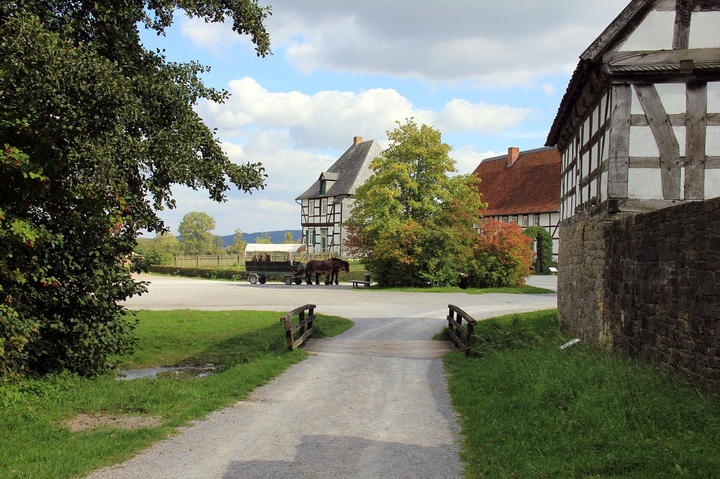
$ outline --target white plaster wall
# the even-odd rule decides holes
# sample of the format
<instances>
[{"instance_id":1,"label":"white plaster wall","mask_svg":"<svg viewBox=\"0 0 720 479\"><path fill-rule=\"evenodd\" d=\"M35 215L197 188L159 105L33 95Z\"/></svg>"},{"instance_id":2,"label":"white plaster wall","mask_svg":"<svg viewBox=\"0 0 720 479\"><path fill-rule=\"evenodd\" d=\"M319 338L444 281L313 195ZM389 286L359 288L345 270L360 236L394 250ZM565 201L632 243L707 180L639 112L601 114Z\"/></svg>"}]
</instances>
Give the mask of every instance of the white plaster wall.
<instances>
[{"instance_id":1,"label":"white plaster wall","mask_svg":"<svg viewBox=\"0 0 720 479\"><path fill-rule=\"evenodd\" d=\"M639 168L630 168L628 174L628 197L634 199L663 199L661 176L661 169Z\"/></svg>"},{"instance_id":2,"label":"white plaster wall","mask_svg":"<svg viewBox=\"0 0 720 479\"><path fill-rule=\"evenodd\" d=\"M708 108L708 113L720 113L720 82L712 82L707 84Z\"/></svg>"},{"instance_id":3,"label":"white plaster wall","mask_svg":"<svg viewBox=\"0 0 720 479\"><path fill-rule=\"evenodd\" d=\"M706 155L711 156L720 156L720 126L707 126L706 143Z\"/></svg>"},{"instance_id":4,"label":"white plaster wall","mask_svg":"<svg viewBox=\"0 0 720 479\"><path fill-rule=\"evenodd\" d=\"M720 12L693 12L691 19L691 26L689 40L689 48L715 48L720 47L720 16Z\"/></svg>"},{"instance_id":5,"label":"white plaster wall","mask_svg":"<svg viewBox=\"0 0 720 479\"><path fill-rule=\"evenodd\" d=\"M630 36L618 50L623 51L656 50L671 50L672 46L675 17L675 12L655 11L651 11L646 18Z\"/></svg>"},{"instance_id":6,"label":"white plaster wall","mask_svg":"<svg viewBox=\"0 0 720 479\"><path fill-rule=\"evenodd\" d=\"M707 169L705 172L705 198L708 199L720 196L720 169Z\"/></svg>"},{"instance_id":7,"label":"white plaster wall","mask_svg":"<svg viewBox=\"0 0 720 479\"><path fill-rule=\"evenodd\" d=\"M659 157L659 151L655 139L649 126L632 126L631 131L629 149L629 155L632 157Z\"/></svg>"}]
</instances>

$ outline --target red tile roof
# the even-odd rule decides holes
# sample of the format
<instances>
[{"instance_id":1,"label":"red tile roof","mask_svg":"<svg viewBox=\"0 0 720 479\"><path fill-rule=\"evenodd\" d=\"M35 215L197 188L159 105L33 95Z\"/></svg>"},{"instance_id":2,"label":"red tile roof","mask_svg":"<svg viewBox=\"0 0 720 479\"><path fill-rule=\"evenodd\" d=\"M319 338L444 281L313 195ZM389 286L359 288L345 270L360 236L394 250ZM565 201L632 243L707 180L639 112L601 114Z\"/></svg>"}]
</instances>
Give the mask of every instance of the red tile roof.
<instances>
[{"instance_id":1,"label":"red tile roof","mask_svg":"<svg viewBox=\"0 0 720 479\"><path fill-rule=\"evenodd\" d=\"M559 211L560 199L561 156L556 148L542 148L521 152L514 162L508 167L508 155L486 159L475 169L474 174L481 179L479 189L483 196L483 201L488 204L488 209L482 212L483 216L541 213Z\"/></svg>"}]
</instances>

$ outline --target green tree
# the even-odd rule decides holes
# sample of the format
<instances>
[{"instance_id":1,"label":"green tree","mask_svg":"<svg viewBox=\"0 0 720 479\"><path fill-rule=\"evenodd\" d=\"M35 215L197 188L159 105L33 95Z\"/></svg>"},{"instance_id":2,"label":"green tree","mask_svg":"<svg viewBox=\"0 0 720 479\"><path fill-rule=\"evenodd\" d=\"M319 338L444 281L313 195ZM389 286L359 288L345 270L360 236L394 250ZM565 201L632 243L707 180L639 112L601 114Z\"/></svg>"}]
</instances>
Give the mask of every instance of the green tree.
<instances>
[{"instance_id":1,"label":"green tree","mask_svg":"<svg viewBox=\"0 0 720 479\"><path fill-rule=\"evenodd\" d=\"M100 372L113 365L110 358L131 349L133 324L120 302L144 291L144 285L133 280L125 259L132 253L139 230L165 231L164 224L155 211L175 206L170 187L175 184L207 189L212 200L223 201L230 182L245 192L263 187L265 175L260 164L235 165L226 157L213 133L192 109L201 98L222 102L228 94L204 86L198 77L205 69L199 64L168 63L162 54L144 49L140 43L139 24L161 33L170 25L176 8L213 22L229 18L236 32L250 35L260 57L270 53L264 21L269 11L252 0L136 0L131 2L62 0L0 1L0 216L0 372L2 376L67 369L88 375Z\"/></svg>"},{"instance_id":2,"label":"green tree","mask_svg":"<svg viewBox=\"0 0 720 479\"><path fill-rule=\"evenodd\" d=\"M380 285L424 286L430 284L441 285L458 283L461 266L472 254L472 246L477 234L475 230L483 204L473 175L449 175L456 172L453 161L449 156L450 146L442 142L440 131L426 125L419 126L411 119L387 134L391 143L388 149L371 162L372 176L355 192L353 212L347 222L349 236L346 244L353 253L358 256Z\"/></svg>"},{"instance_id":3,"label":"green tree","mask_svg":"<svg viewBox=\"0 0 720 479\"><path fill-rule=\"evenodd\" d=\"M269 232L264 232L263 235L256 237L256 243L259 244L271 244L272 240L271 236Z\"/></svg>"},{"instance_id":4,"label":"green tree","mask_svg":"<svg viewBox=\"0 0 720 479\"><path fill-rule=\"evenodd\" d=\"M244 238L241 230L236 228L235 232L233 245L228 246L227 249L228 254L235 254L240 255L244 254L245 248L248 243Z\"/></svg>"},{"instance_id":5,"label":"green tree","mask_svg":"<svg viewBox=\"0 0 720 479\"><path fill-rule=\"evenodd\" d=\"M215 220L205 212L192 212L186 213L178 227L178 232L182 239L180 243L183 253L187 255L213 255L218 254L222 249L222 238L212 233L215 228L216 224Z\"/></svg>"},{"instance_id":6,"label":"green tree","mask_svg":"<svg viewBox=\"0 0 720 479\"><path fill-rule=\"evenodd\" d=\"M553 263L553 241L551 236L546 229L540 226L530 226L522 232L537 242L537 258L536 273L541 274L550 274L549 268Z\"/></svg>"},{"instance_id":7,"label":"green tree","mask_svg":"<svg viewBox=\"0 0 720 479\"><path fill-rule=\"evenodd\" d=\"M291 231L287 231L284 236L284 240L283 243L286 244L290 244L294 243L293 239L293 235Z\"/></svg>"},{"instance_id":8,"label":"green tree","mask_svg":"<svg viewBox=\"0 0 720 479\"><path fill-rule=\"evenodd\" d=\"M154 265L173 265L175 256L182 254L182 250L180 242L175 236L170 233L162 233L148 243L140 252L144 256L146 263Z\"/></svg>"}]
</instances>

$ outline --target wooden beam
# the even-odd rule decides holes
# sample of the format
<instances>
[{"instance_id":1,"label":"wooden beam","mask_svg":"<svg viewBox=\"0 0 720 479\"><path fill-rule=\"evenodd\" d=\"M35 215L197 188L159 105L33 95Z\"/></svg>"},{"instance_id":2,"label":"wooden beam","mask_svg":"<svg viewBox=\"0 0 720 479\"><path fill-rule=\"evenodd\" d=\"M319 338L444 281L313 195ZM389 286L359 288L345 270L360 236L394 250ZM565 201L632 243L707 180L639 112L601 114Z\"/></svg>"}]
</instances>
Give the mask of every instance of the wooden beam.
<instances>
[{"instance_id":1,"label":"wooden beam","mask_svg":"<svg viewBox=\"0 0 720 479\"><path fill-rule=\"evenodd\" d=\"M603 57L603 63L609 63L611 66L625 64L679 64L683 60L692 60L696 63L714 63L720 60L720 48L699 48L697 49L659 50L637 51L615 51L606 53Z\"/></svg>"},{"instance_id":2,"label":"wooden beam","mask_svg":"<svg viewBox=\"0 0 720 479\"><path fill-rule=\"evenodd\" d=\"M680 183L681 171L679 145L670 121L658 92L654 85L635 85L635 89L639 101L646 116L660 153L660 160L663 198L667 200L675 200L680 199L681 195Z\"/></svg>"},{"instance_id":3,"label":"wooden beam","mask_svg":"<svg viewBox=\"0 0 720 479\"><path fill-rule=\"evenodd\" d=\"M706 143L707 89L707 84L703 83L686 84L686 99L687 109L686 126L685 165L685 174L684 189L685 199L694 200L704 199L705 170L706 156Z\"/></svg>"},{"instance_id":4,"label":"wooden beam","mask_svg":"<svg viewBox=\"0 0 720 479\"><path fill-rule=\"evenodd\" d=\"M673 50L684 50L688 48L689 44L689 39L693 0L677 0L676 5L676 13L674 29L673 46Z\"/></svg>"},{"instance_id":5,"label":"wooden beam","mask_svg":"<svg viewBox=\"0 0 720 479\"><path fill-rule=\"evenodd\" d=\"M613 104L610 121L608 196L612 198L627 198L628 194L629 144L630 136L631 103L632 87L626 84L620 85L613 85L611 100Z\"/></svg>"}]
</instances>

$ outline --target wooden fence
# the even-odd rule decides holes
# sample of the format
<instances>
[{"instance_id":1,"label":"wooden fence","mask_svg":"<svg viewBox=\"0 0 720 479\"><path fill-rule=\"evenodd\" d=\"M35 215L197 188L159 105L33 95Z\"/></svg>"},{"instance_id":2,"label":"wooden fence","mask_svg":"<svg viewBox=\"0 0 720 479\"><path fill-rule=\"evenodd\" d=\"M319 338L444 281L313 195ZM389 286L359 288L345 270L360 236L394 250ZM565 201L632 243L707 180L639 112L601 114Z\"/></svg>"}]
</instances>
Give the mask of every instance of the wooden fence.
<instances>
[{"instance_id":1,"label":"wooden fence","mask_svg":"<svg viewBox=\"0 0 720 479\"><path fill-rule=\"evenodd\" d=\"M470 354L471 343L474 332L474 327L477 321L457 306L448 304L449 312L447 317L448 323L448 332L451 340L454 346L464 351L466 356ZM463 326L463 319L466 323L466 326Z\"/></svg>"},{"instance_id":2,"label":"wooden fence","mask_svg":"<svg viewBox=\"0 0 720 479\"><path fill-rule=\"evenodd\" d=\"M233 255L224 254L220 255L199 255L175 256L173 266L178 267L195 267L199 268L204 267L212 268L230 267L237 265L244 268L244 255Z\"/></svg>"},{"instance_id":3,"label":"wooden fence","mask_svg":"<svg viewBox=\"0 0 720 479\"><path fill-rule=\"evenodd\" d=\"M299 307L283 316L281 319L285 326L287 343L290 350L293 350L302 345L309 336L314 332L313 325L315 318L314 312L316 305L312 304L309 304ZM295 325L292 324L292 320L295 316L299 316L299 322ZM298 331L300 335L297 340L293 338ZM306 317L306 310L308 313Z\"/></svg>"}]
</instances>

